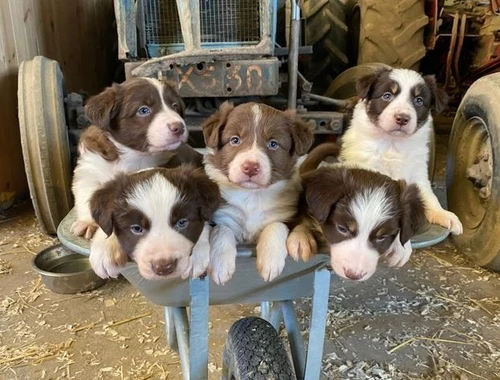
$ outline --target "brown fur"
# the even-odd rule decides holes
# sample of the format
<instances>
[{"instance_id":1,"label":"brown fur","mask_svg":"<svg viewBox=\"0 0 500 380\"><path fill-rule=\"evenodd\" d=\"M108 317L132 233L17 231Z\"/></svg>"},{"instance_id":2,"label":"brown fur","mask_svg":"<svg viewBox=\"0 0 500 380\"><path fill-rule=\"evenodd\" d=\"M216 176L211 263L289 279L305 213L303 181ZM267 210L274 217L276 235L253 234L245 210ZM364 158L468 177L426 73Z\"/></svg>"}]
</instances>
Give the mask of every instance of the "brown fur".
<instances>
[{"instance_id":1,"label":"brown fur","mask_svg":"<svg viewBox=\"0 0 500 380\"><path fill-rule=\"evenodd\" d=\"M147 150L146 136L148 128L156 113L162 109L162 101L156 88L148 80L141 78L135 78L126 81L121 84L114 84L99 94L90 98L85 107L86 115L90 122L94 125L109 133L118 142L133 149L141 151ZM185 106L182 100L171 85L165 83L164 88L163 101L183 118ZM146 116L137 116L137 110L146 104L151 110L150 114Z\"/></svg>"},{"instance_id":2,"label":"brown fur","mask_svg":"<svg viewBox=\"0 0 500 380\"><path fill-rule=\"evenodd\" d=\"M113 161L119 159L119 153L116 147L109 139L107 134L103 130L96 126L89 126L83 133L80 138L80 144L84 146L85 150L87 150L98 154L108 161Z\"/></svg>"}]
</instances>

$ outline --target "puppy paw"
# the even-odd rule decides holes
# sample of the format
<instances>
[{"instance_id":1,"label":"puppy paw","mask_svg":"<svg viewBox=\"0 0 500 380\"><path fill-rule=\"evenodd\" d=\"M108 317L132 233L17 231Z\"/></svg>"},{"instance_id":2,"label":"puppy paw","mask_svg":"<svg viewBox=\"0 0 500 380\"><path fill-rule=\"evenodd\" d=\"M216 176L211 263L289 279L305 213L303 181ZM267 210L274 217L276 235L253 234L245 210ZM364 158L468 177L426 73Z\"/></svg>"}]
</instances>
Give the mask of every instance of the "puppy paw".
<instances>
[{"instance_id":1,"label":"puppy paw","mask_svg":"<svg viewBox=\"0 0 500 380\"><path fill-rule=\"evenodd\" d=\"M223 285L224 284L231 279L235 271L236 263L236 247L233 252L226 252L215 255L212 258L211 256L208 268L208 272L215 283L219 285Z\"/></svg>"},{"instance_id":2,"label":"puppy paw","mask_svg":"<svg viewBox=\"0 0 500 380\"><path fill-rule=\"evenodd\" d=\"M315 239L312 235L307 232L299 231L292 231L288 237L286 242L288 254L296 261L300 260L307 261L317 253L317 244Z\"/></svg>"},{"instance_id":3,"label":"puppy paw","mask_svg":"<svg viewBox=\"0 0 500 380\"><path fill-rule=\"evenodd\" d=\"M403 247L399 240L399 234L395 241L391 247L382 257L387 263L389 267L401 267L408 262L411 256L412 252L411 241L407 242Z\"/></svg>"},{"instance_id":4,"label":"puppy paw","mask_svg":"<svg viewBox=\"0 0 500 380\"><path fill-rule=\"evenodd\" d=\"M108 239L102 230L98 230L94 239L91 245L89 260L92 268L97 275L102 278L116 278L119 276L121 268L125 265L128 260L128 256L122 251L114 235L111 235Z\"/></svg>"},{"instance_id":5,"label":"puppy paw","mask_svg":"<svg viewBox=\"0 0 500 380\"><path fill-rule=\"evenodd\" d=\"M281 274L284 268L286 258L288 254L287 247L288 228L282 223L274 223L269 225L264 229L259 237L256 249L257 259L257 268L262 278L266 281L272 281Z\"/></svg>"},{"instance_id":6,"label":"puppy paw","mask_svg":"<svg viewBox=\"0 0 500 380\"><path fill-rule=\"evenodd\" d=\"M206 244L197 244L193 249L189 264L185 271L181 274L182 280L190 277L195 278L202 276L206 272L209 265L210 259L210 247L208 243Z\"/></svg>"},{"instance_id":7,"label":"puppy paw","mask_svg":"<svg viewBox=\"0 0 500 380\"><path fill-rule=\"evenodd\" d=\"M71 233L76 236L80 236L84 237L89 240L93 237L98 227L98 225L94 222L82 221L78 221L77 219L72 225L70 229Z\"/></svg>"},{"instance_id":8,"label":"puppy paw","mask_svg":"<svg viewBox=\"0 0 500 380\"><path fill-rule=\"evenodd\" d=\"M429 210L427 213L427 218L430 224L436 224L448 229L452 234L458 235L463 233L463 228L462 224L457 216L453 213L443 209L438 210Z\"/></svg>"}]
</instances>

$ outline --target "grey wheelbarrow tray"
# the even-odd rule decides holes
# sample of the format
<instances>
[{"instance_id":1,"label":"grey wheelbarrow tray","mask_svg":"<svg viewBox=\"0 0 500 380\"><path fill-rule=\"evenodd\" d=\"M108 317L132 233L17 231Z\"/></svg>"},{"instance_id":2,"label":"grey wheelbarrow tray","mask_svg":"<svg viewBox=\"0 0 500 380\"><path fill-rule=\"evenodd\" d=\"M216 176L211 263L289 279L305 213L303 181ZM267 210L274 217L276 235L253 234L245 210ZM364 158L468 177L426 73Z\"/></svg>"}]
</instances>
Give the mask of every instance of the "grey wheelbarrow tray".
<instances>
[{"instance_id":1,"label":"grey wheelbarrow tray","mask_svg":"<svg viewBox=\"0 0 500 380\"><path fill-rule=\"evenodd\" d=\"M239 246L236 271L231 280L224 285L218 285L208 278L187 280L167 279L163 281L149 281L142 278L135 263L128 263L120 273L150 301L164 307L167 344L179 352L184 379L189 380L200 380L208 378L208 363L209 305L216 305L236 303L261 303L261 317L270 322L278 330L283 321L287 332L294 369L298 379L314 380L320 378L331 274L327 267L329 256L325 254L319 254L307 262L296 262L288 258L282 274L271 282L264 282L256 269L256 259L253 253L253 246ZM64 246L80 254L89 255L89 241L72 235L69 228L75 219L75 213L73 209L59 225L57 232L58 238ZM293 299L313 296L307 351L302 339L301 330L295 312ZM448 233L440 232L439 227L429 225L428 230L412 239L412 247L419 248L435 244L445 239ZM189 306L189 319L187 310Z\"/></svg>"}]
</instances>

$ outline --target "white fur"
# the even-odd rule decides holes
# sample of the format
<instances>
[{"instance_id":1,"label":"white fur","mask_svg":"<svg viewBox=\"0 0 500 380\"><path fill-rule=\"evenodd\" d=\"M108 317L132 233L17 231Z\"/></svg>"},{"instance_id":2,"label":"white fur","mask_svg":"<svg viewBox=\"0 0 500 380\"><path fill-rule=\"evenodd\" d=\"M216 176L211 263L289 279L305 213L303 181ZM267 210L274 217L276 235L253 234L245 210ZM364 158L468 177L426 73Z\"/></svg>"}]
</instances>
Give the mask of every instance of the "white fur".
<instances>
[{"instance_id":1,"label":"white fur","mask_svg":"<svg viewBox=\"0 0 500 380\"><path fill-rule=\"evenodd\" d=\"M121 249L118 241L115 235L113 234L108 237L101 228L98 228L91 243L89 260L92 268L97 275L102 278L114 278L118 277L121 268L114 259L114 254L120 254Z\"/></svg>"},{"instance_id":2,"label":"white fur","mask_svg":"<svg viewBox=\"0 0 500 380\"><path fill-rule=\"evenodd\" d=\"M286 258L288 254L286 243L289 231L287 226L283 223L279 222L275 222L266 226L262 231L259 237L256 249L257 253L257 267L259 272L266 281L270 281L280 275L284 268Z\"/></svg>"},{"instance_id":3,"label":"white fur","mask_svg":"<svg viewBox=\"0 0 500 380\"><path fill-rule=\"evenodd\" d=\"M175 272L172 275L185 273L190 264L190 255L194 244L188 239L171 227L170 222L170 214L173 208L181 199L179 192L164 176L157 174L151 178L139 184L127 198L127 203L133 207L143 212L151 221L150 228L140 239L132 255L138 266L140 274L147 279L154 279L158 277L153 271L151 264L158 260L164 259L168 261L178 260Z\"/></svg>"},{"instance_id":4,"label":"white fur","mask_svg":"<svg viewBox=\"0 0 500 380\"><path fill-rule=\"evenodd\" d=\"M372 189L365 189L354 197L348 207L357 223L358 234L352 238L330 246L331 260L331 266L339 276L346 278L348 272L360 276L359 281L366 280L375 272L380 255L370 244L370 235L373 230L385 221L393 217L392 212L393 208L387 197L387 193L385 188L376 188Z\"/></svg>"},{"instance_id":5,"label":"white fur","mask_svg":"<svg viewBox=\"0 0 500 380\"><path fill-rule=\"evenodd\" d=\"M70 230L76 235L82 235L89 239L92 237L97 227L92 219L88 203L93 193L104 183L114 178L119 172L130 173L143 169L157 166L168 161L168 156L173 154L169 151L178 148L182 141L186 141L188 132L186 127L183 135L179 137L174 137L168 128L168 123L175 121L184 122L181 117L166 105L162 97L163 87L159 81L145 77L159 91L164 107L164 111L156 115L150 127L145 144L151 144L150 152L137 151L117 142L108 134L108 139L115 145L119 152L119 158L114 161L107 161L97 152L87 150L83 144L78 144L79 157L74 173L72 187L77 217Z\"/></svg>"},{"instance_id":6,"label":"white fur","mask_svg":"<svg viewBox=\"0 0 500 380\"><path fill-rule=\"evenodd\" d=\"M397 180L402 179L409 183L414 183L418 185L426 208L426 215L429 222L438 224L448 229L455 234L461 234L463 230L461 223L456 215L442 208L432 189L428 176L429 138L432 131L432 118L430 114L424 125L412 133L392 134L371 122L366 112L366 101L362 100L356 105L350 127L343 136L341 158L347 162L353 162L380 172ZM416 72L399 69L393 71L393 79L397 80L400 86L402 94L406 94L412 86L419 80L423 80ZM399 95L392 101L399 105L410 100L409 96Z\"/></svg>"},{"instance_id":7,"label":"white fur","mask_svg":"<svg viewBox=\"0 0 500 380\"><path fill-rule=\"evenodd\" d=\"M184 121L181 116L166 104L163 98L163 85L158 81L150 78L146 78L151 82L158 91L163 106L163 110L155 115L151 123L147 133L147 141L149 145L149 152L153 153L168 150L173 150L178 148L182 142L186 142L188 137L188 132ZM181 136L175 136L169 128L172 123L179 123L183 125L184 131Z\"/></svg>"},{"instance_id":8,"label":"white fur","mask_svg":"<svg viewBox=\"0 0 500 380\"><path fill-rule=\"evenodd\" d=\"M253 189L265 187L268 185L271 177L271 164L268 156L254 143L250 149L238 153L230 164L228 169L228 177L231 182L236 183L243 187ZM260 168L257 175L250 177L241 171L241 167L247 162L253 162L258 164Z\"/></svg>"}]
</instances>

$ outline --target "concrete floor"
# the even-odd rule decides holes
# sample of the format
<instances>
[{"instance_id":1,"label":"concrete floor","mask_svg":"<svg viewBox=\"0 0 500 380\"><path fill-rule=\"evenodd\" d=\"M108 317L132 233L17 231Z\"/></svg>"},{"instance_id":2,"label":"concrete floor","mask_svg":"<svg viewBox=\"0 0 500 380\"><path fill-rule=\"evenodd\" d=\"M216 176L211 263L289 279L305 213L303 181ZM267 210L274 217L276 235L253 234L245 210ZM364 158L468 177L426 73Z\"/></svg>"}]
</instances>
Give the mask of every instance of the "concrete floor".
<instances>
[{"instance_id":1,"label":"concrete floor","mask_svg":"<svg viewBox=\"0 0 500 380\"><path fill-rule=\"evenodd\" d=\"M449 240L434 247L417 251L405 267L397 270L382 267L368 282L359 284L332 277L323 366L323 379L500 379L500 275L477 267L457 252ZM166 346L164 335L163 309L149 302L123 279L109 281L97 290L78 295L63 295L50 292L31 269L31 260L35 252L56 242L40 232L30 206L22 205L10 210L0 224L0 379L182 379L178 355ZM227 332L233 322L243 316L258 315L258 305L230 305L210 308L210 379L220 379L223 346ZM310 299L297 300L299 318L306 338L310 305ZM444 172L442 165L438 171L438 183ZM439 150L442 159L445 148ZM446 137L439 139L445 145Z\"/></svg>"}]
</instances>

